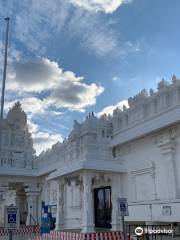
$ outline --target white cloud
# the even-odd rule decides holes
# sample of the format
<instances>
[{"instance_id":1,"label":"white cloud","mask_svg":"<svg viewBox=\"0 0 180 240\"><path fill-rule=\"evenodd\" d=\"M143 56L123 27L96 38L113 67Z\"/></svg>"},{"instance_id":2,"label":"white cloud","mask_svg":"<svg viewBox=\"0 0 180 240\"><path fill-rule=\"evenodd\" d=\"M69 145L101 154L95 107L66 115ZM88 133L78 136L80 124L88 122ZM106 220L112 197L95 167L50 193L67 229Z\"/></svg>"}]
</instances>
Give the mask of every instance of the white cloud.
<instances>
[{"instance_id":1,"label":"white cloud","mask_svg":"<svg viewBox=\"0 0 180 240\"><path fill-rule=\"evenodd\" d=\"M139 41L133 42L128 41L124 42L119 50L119 54L121 57L122 58L126 58L127 56L127 55L140 52L141 48L140 49L141 45L141 42Z\"/></svg>"},{"instance_id":2,"label":"white cloud","mask_svg":"<svg viewBox=\"0 0 180 240\"><path fill-rule=\"evenodd\" d=\"M50 41L60 42L65 40L61 36L74 39L79 38L77 47L81 47L88 53L94 54L95 56L100 57L108 55L117 51L118 39L117 33L113 30L113 26L109 22L109 20L105 21L100 15L94 12L99 11L110 12L115 10L122 2L126 2L127 0L96 0L87 1L73 0L73 4L80 7L73 7L72 2L61 0L41 0L23 1L17 0L18 9L15 4L8 2L4 4L0 2L0 14L3 8L2 15L6 16L9 12L13 17L14 38L18 41L31 52L45 55L50 46ZM92 11L84 11L84 6L90 6ZM80 2L82 2L82 7L80 3ZM96 4L92 3L96 1ZM63 32L63 34L59 33Z\"/></svg>"},{"instance_id":3,"label":"white cloud","mask_svg":"<svg viewBox=\"0 0 180 240\"><path fill-rule=\"evenodd\" d=\"M123 109L124 104L127 108L129 107L128 104L128 100L123 100L117 103L118 104L108 106L102 109L103 110L98 113L97 114L98 117L102 116L103 114L112 115L114 110L117 108L121 109L122 111Z\"/></svg>"},{"instance_id":4,"label":"white cloud","mask_svg":"<svg viewBox=\"0 0 180 240\"><path fill-rule=\"evenodd\" d=\"M51 36L56 34L61 31L66 22L66 21L69 16L69 11L70 5L67 1L61 0L34 0L30 1L20 1L20 6L17 12L13 12L14 19L15 29L16 38L19 40L32 51L37 51L42 53L46 52L45 42L46 44L51 37ZM14 10L14 6L10 5L8 9ZM51 34L48 33L51 32Z\"/></svg>"},{"instance_id":5,"label":"white cloud","mask_svg":"<svg viewBox=\"0 0 180 240\"><path fill-rule=\"evenodd\" d=\"M129 2L130 1L124 0L70 0L75 6L82 7L84 9L88 11L101 12L99 11L106 13L112 13L118 9L118 8L121 4Z\"/></svg>"},{"instance_id":6,"label":"white cloud","mask_svg":"<svg viewBox=\"0 0 180 240\"><path fill-rule=\"evenodd\" d=\"M122 83L122 78L118 76L114 76L112 79L113 83L114 82Z\"/></svg>"},{"instance_id":7,"label":"white cloud","mask_svg":"<svg viewBox=\"0 0 180 240\"><path fill-rule=\"evenodd\" d=\"M40 114L44 113L47 108L47 107L43 100L40 99L36 97L27 97L23 98L19 98L12 101L5 102L5 111L7 112L17 101L17 100L21 102L22 107L25 112L30 116L34 114Z\"/></svg>"},{"instance_id":8,"label":"white cloud","mask_svg":"<svg viewBox=\"0 0 180 240\"><path fill-rule=\"evenodd\" d=\"M47 104L50 105L56 106L58 108L62 107L67 108L70 110L75 110L84 111L84 108L90 105L94 105L96 102L96 97L100 95L104 90L104 88L93 83L94 84L89 85L82 83L76 82L78 83L68 83L63 86L63 85L60 87L54 90L46 100Z\"/></svg>"},{"instance_id":9,"label":"white cloud","mask_svg":"<svg viewBox=\"0 0 180 240\"><path fill-rule=\"evenodd\" d=\"M10 64L15 61L18 61L19 60L21 56L20 51L19 51L15 48L11 46L8 49L8 64ZM5 51L4 47L5 48L4 44L2 40L0 40L0 72L1 74L4 66L4 49Z\"/></svg>"},{"instance_id":10,"label":"white cloud","mask_svg":"<svg viewBox=\"0 0 180 240\"><path fill-rule=\"evenodd\" d=\"M32 133L35 133L39 130L39 126L28 119L27 122L29 131Z\"/></svg>"},{"instance_id":11,"label":"white cloud","mask_svg":"<svg viewBox=\"0 0 180 240\"><path fill-rule=\"evenodd\" d=\"M39 58L35 60L31 60L24 62L15 62L8 76L7 89L15 91L21 91L35 93L41 93L46 91L46 96L42 100L36 97L30 97L21 99L22 104L26 112L43 112L46 107L54 106L57 108L68 108L69 110L73 110L84 111L84 108L88 106L96 103L96 97L100 95L104 90L104 88L94 83L88 85L88 84L82 82L83 77L78 77L71 71L64 71L57 63L46 58Z\"/></svg>"},{"instance_id":12,"label":"white cloud","mask_svg":"<svg viewBox=\"0 0 180 240\"><path fill-rule=\"evenodd\" d=\"M79 38L81 47L88 53L92 55L94 55L101 58L106 56L111 57L117 56L119 51L118 37L118 33L115 31L113 29L108 22L104 22L100 17L99 15L92 13L86 12L79 10L77 10L73 15L68 23L68 27L71 37L77 37Z\"/></svg>"},{"instance_id":13,"label":"white cloud","mask_svg":"<svg viewBox=\"0 0 180 240\"><path fill-rule=\"evenodd\" d=\"M22 61L14 62L8 74L7 87L7 89L16 90L22 89L21 90L21 91L30 92L39 92L56 87L59 81L67 75L67 72L64 73L57 63L49 60L50 59L44 58L37 58L39 59L34 59L26 61Z\"/></svg>"},{"instance_id":14,"label":"white cloud","mask_svg":"<svg viewBox=\"0 0 180 240\"><path fill-rule=\"evenodd\" d=\"M33 147L35 148L36 152L36 153L38 156L41 152L46 150L52 147L52 145L58 142L58 141L62 142L63 138L61 134L50 133L43 131L41 131L38 125L34 123L30 120L28 120L28 127L30 132L31 132L33 140Z\"/></svg>"},{"instance_id":15,"label":"white cloud","mask_svg":"<svg viewBox=\"0 0 180 240\"><path fill-rule=\"evenodd\" d=\"M44 132L42 131L37 131L39 132L32 133L33 140L34 144L34 148L36 149L36 153L38 156L41 152L46 150L52 147L52 145L53 145L59 141L62 142L63 138L60 134L56 134Z\"/></svg>"}]
</instances>

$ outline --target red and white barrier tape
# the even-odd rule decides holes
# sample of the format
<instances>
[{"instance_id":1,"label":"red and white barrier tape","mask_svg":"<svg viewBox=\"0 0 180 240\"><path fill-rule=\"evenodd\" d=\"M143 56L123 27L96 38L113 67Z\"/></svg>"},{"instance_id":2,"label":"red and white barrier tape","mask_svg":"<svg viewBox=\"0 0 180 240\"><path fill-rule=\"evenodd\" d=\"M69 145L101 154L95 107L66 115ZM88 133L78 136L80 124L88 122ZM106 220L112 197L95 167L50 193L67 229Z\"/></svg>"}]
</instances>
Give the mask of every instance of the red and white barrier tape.
<instances>
[{"instance_id":1,"label":"red and white barrier tape","mask_svg":"<svg viewBox=\"0 0 180 240\"><path fill-rule=\"evenodd\" d=\"M40 227L38 226L25 226L27 227L22 227L14 229L12 229L13 235L24 234L33 234L31 233L39 234L40 232ZM4 228L0 228L0 236L8 236L9 232L8 229Z\"/></svg>"},{"instance_id":2,"label":"red and white barrier tape","mask_svg":"<svg viewBox=\"0 0 180 240\"><path fill-rule=\"evenodd\" d=\"M80 233L66 232L52 231L48 234L43 234L42 236L38 236L33 239L34 240L123 240L123 237L122 232L118 231L107 232L89 233ZM128 240L132 240L132 238L128 236Z\"/></svg>"}]
</instances>

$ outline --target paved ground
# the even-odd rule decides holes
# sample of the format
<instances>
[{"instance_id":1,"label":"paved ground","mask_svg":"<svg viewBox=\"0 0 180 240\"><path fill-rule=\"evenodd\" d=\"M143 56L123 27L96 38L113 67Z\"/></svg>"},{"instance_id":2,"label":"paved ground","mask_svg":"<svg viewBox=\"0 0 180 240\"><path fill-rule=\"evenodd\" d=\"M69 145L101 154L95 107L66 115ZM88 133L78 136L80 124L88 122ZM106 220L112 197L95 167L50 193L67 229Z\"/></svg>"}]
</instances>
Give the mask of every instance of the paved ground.
<instances>
[{"instance_id":1,"label":"paved ground","mask_svg":"<svg viewBox=\"0 0 180 240\"><path fill-rule=\"evenodd\" d=\"M15 235L13 236L13 240L28 240L29 238L32 239L34 239L32 238L36 236L33 234L34 235L30 234L32 235ZM156 236L156 237L155 239L155 235L154 238L151 238L150 236L149 240L180 240L180 237L176 237L172 238L171 236L164 236L161 238L160 236ZM4 237L0 236L0 240L9 240L9 237L7 236ZM139 240L146 240L146 238L139 238ZM137 237L132 238L135 240L137 240Z\"/></svg>"},{"instance_id":2,"label":"paved ground","mask_svg":"<svg viewBox=\"0 0 180 240\"><path fill-rule=\"evenodd\" d=\"M144 237L145 238L141 237L142 238L138 237L140 238L134 237L133 236L133 240L180 240L180 236L172 238L174 237L170 236L161 236L163 237L159 236L149 236L149 239L148 239Z\"/></svg>"},{"instance_id":3,"label":"paved ground","mask_svg":"<svg viewBox=\"0 0 180 240\"><path fill-rule=\"evenodd\" d=\"M15 235L13 236L13 240L28 240L29 238L31 239L36 236L33 234L32 236L32 234L30 235ZM0 240L9 240L9 236L3 236L5 237L0 236Z\"/></svg>"}]
</instances>

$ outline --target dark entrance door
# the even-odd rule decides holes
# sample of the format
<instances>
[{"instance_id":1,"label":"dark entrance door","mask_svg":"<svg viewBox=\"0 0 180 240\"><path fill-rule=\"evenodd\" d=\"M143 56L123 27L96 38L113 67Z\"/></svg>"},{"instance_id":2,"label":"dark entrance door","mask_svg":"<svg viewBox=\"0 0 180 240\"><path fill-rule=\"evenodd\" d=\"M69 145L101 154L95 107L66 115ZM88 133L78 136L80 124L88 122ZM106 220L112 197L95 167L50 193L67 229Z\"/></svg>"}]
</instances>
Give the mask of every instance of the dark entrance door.
<instances>
[{"instance_id":1,"label":"dark entrance door","mask_svg":"<svg viewBox=\"0 0 180 240\"><path fill-rule=\"evenodd\" d=\"M94 190L94 196L95 222L95 227L100 228L111 228L111 208L112 210L111 203L111 187L101 187L103 188L98 188Z\"/></svg>"}]
</instances>

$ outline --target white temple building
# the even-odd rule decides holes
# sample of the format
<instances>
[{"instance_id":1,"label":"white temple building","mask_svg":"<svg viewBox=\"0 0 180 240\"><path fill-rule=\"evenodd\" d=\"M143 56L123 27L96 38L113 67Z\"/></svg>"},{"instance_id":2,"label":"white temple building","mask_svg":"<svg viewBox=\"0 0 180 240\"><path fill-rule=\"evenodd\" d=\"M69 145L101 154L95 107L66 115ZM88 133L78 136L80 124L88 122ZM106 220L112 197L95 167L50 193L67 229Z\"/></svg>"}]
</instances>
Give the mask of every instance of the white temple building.
<instances>
[{"instance_id":1,"label":"white temple building","mask_svg":"<svg viewBox=\"0 0 180 240\"><path fill-rule=\"evenodd\" d=\"M158 85L158 91L150 90L149 94L145 89L134 97L128 99L129 108L124 107L123 111L119 109L115 109L112 116L103 116L98 118L91 113L82 124L74 120L74 126L68 138L62 143L57 143L50 149L36 158L33 146L33 141L27 127L27 117L18 103L10 110L3 124L3 150L1 154L0 169L0 224L4 225L4 216L3 212L4 206L11 204L17 205L20 210L20 219L21 223L31 224L40 223L41 219L41 207L43 202L47 205L56 205L56 229L79 229L83 232L92 232L98 228L105 228L118 231L121 227L121 220L118 214L117 198L122 197L127 198L129 206L129 215L124 219L130 223L171 223L180 222L180 81L173 76L171 85L163 80Z\"/></svg>"}]
</instances>

